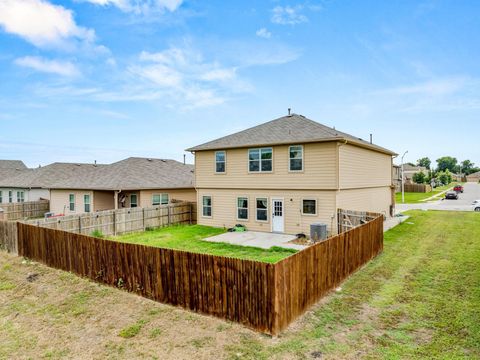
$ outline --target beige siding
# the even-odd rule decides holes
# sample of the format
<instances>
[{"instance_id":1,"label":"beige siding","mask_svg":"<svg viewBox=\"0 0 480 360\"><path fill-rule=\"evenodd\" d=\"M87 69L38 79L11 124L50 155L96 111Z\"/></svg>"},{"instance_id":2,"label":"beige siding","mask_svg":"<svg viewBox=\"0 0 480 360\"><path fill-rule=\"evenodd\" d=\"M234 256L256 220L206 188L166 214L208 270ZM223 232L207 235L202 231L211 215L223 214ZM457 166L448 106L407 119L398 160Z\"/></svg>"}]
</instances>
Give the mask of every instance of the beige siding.
<instances>
[{"instance_id":1,"label":"beige siding","mask_svg":"<svg viewBox=\"0 0 480 360\"><path fill-rule=\"evenodd\" d=\"M339 146L339 167L340 189L389 186L392 184L392 161L391 156L374 151L347 144Z\"/></svg>"},{"instance_id":2,"label":"beige siding","mask_svg":"<svg viewBox=\"0 0 480 360\"><path fill-rule=\"evenodd\" d=\"M84 213L84 198L83 196L87 194L90 195L91 206L92 212L94 202L93 191L87 190L51 190L50 207L50 211L57 215L60 214L68 215ZM70 212L69 208L69 194L75 194L75 210Z\"/></svg>"},{"instance_id":3,"label":"beige siding","mask_svg":"<svg viewBox=\"0 0 480 360\"><path fill-rule=\"evenodd\" d=\"M248 173L248 148L226 150L226 174L215 174L215 151L200 151L195 154L196 188L205 188L260 189L333 189L337 187L336 151L337 145L333 143L326 143L304 144L304 172L289 172L288 166L289 160L289 146L273 146L273 171L269 173Z\"/></svg>"},{"instance_id":4,"label":"beige siding","mask_svg":"<svg viewBox=\"0 0 480 360\"><path fill-rule=\"evenodd\" d=\"M94 191L93 202L93 211L95 211L110 210L115 208L114 203L114 192L112 191Z\"/></svg>"},{"instance_id":5,"label":"beige siding","mask_svg":"<svg viewBox=\"0 0 480 360\"><path fill-rule=\"evenodd\" d=\"M376 212L384 214L385 216L389 216L390 212L390 206L392 203L392 189L389 187L379 187L377 188L351 189L339 191L337 197L337 204L338 208L349 210L364 211Z\"/></svg>"},{"instance_id":6,"label":"beige siding","mask_svg":"<svg viewBox=\"0 0 480 360\"><path fill-rule=\"evenodd\" d=\"M336 211L335 201L336 191L318 191L278 190L240 190L210 189L202 189L198 191L198 223L204 225L229 228L238 223L242 223L250 230L271 232L271 204L272 198L284 198L284 211L285 233L294 234L302 232L308 235L310 224L314 222L322 222L327 224L329 231L333 225L333 230L336 231L336 221L335 217ZM269 221L265 222L256 221L255 199L259 197L268 197L268 215ZM237 220L237 197L244 197L245 195L249 200L249 221ZM302 199L317 199L317 215L302 215L301 208ZM204 217L202 211L202 198L205 194L212 196L212 218Z\"/></svg>"},{"instance_id":7,"label":"beige siding","mask_svg":"<svg viewBox=\"0 0 480 360\"><path fill-rule=\"evenodd\" d=\"M144 190L140 191L139 202L139 206L144 207L152 207L152 198L153 194L160 194L165 193L169 194L169 202L176 201L183 201L196 202L196 191L193 187L189 189L170 189Z\"/></svg>"}]
</instances>

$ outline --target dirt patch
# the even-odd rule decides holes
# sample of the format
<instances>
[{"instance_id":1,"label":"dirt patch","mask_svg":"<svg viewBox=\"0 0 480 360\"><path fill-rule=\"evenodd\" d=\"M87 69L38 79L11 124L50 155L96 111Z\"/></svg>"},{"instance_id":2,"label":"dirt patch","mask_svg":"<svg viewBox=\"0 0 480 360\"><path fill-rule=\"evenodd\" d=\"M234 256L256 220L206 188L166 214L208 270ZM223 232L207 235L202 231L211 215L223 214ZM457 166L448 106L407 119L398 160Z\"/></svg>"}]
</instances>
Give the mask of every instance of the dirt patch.
<instances>
[{"instance_id":1,"label":"dirt patch","mask_svg":"<svg viewBox=\"0 0 480 360\"><path fill-rule=\"evenodd\" d=\"M187 359L200 359L223 358L227 356L224 349L225 345L237 342L242 335L260 336L242 326L159 303L129 293L92 282L69 273L49 268L45 266L0 252L0 284L4 290L0 291L0 358L59 358L90 358L94 359L105 358L119 359L130 358Z\"/></svg>"}]
</instances>

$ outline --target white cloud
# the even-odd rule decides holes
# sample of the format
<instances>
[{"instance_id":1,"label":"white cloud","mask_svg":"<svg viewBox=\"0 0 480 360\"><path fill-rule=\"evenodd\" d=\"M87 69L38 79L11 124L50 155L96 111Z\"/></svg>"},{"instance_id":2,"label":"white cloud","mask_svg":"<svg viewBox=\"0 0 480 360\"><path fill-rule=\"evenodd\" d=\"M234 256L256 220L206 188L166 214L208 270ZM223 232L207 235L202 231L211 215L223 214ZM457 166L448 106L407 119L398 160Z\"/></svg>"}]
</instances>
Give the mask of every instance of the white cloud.
<instances>
[{"instance_id":1,"label":"white cloud","mask_svg":"<svg viewBox=\"0 0 480 360\"><path fill-rule=\"evenodd\" d=\"M272 10L272 14L271 21L276 24L285 25L293 25L306 22L309 20L305 15L301 14L303 7L302 5L297 5L293 7L291 6L277 6Z\"/></svg>"},{"instance_id":2,"label":"white cloud","mask_svg":"<svg viewBox=\"0 0 480 360\"><path fill-rule=\"evenodd\" d=\"M73 17L73 12L61 6L52 4L47 1L39 0L0 0L0 26L7 32L21 37L38 47L59 47L66 46L68 39L75 39L80 41L93 42L95 37L94 31L77 25Z\"/></svg>"},{"instance_id":3,"label":"white cloud","mask_svg":"<svg viewBox=\"0 0 480 360\"><path fill-rule=\"evenodd\" d=\"M259 38L260 37L268 39L271 38L271 32L269 32L266 28L262 28L258 30L257 29L256 34Z\"/></svg>"},{"instance_id":4,"label":"white cloud","mask_svg":"<svg viewBox=\"0 0 480 360\"><path fill-rule=\"evenodd\" d=\"M179 8L184 0L83 0L91 3L102 6L114 6L118 8L124 12L131 12L136 14L147 13L154 11L160 11L167 10L172 12Z\"/></svg>"},{"instance_id":5,"label":"white cloud","mask_svg":"<svg viewBox=\"0 0 480 360\"><path fill-rule=\"evenodd\" d=\"M453 94L464 88L467 82L467 79L463 77L450 77L452 78L436 79L427 81L415 84L405 86L401 86L387 89L380 91L388 94L407 95L439 96Z\"/></svg>"},{"instance_id":6,"label":"white cloud","mask_svg":"<svg viewBox=\"0 0 480 360\"><path fill-rule=\"evenodd\" d=\"M30 68L36 70L40 72L51 73L59 75L68 77L72 77L80 75L80 72L76 66L70 62L66 62L46 59L40 57L32 56L25 56L27 57L18 58L13 62L17 65Z\"/></svg>"}]
</instances>

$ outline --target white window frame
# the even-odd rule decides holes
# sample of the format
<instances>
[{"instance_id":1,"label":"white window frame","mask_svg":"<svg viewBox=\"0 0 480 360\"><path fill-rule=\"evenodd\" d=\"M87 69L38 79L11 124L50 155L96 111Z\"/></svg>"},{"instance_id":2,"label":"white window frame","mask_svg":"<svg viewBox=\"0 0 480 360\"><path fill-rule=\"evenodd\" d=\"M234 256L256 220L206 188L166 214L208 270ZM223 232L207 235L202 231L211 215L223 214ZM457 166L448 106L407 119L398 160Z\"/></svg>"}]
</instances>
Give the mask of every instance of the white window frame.
<instances>
[{"instance_id":1,"label":"white window frame","mask_svg":"<svg viewBox=\"0 0 480 360\"><path fill-rule=\"evenodd\" d=\"M237 196L236 199L236 219L239 221L248 221L249 219L249 207L250 203L249 198L248 196ZM239 207L238 203L239 199L246 199L247 203L247 207ZM239 210L242 209L247 211L247 217L245 218L241 218L237 215L239 215Z\"/></svg>"},{"instance_id":2,"label":"white window frame","mask_svg":"<svg viewBox=\"0 0 480 360\"><path fill-rule=\"evenodd\" d=\"M259 196L261 197L255 197L255 221L264 223L268 223L269 221L269 198L267 197L263 197ZM261 210L265 210L266 212L266 220L259 220L258 217L258 212L259 208L257 206L257 202L258 200L262 200L265 199L266 201L266 209L259 209Z\"/></svg>"},{"instance_id":3,"label":"white window frame","mask_svg":"<svg viewBox=\"0 0 480 360\"><path fill-rule=\"evenodd\" d=\"M133 207L138 207L138 196L135 192L134 194L131 194L129 195L130 199L130 205L131 209ZM132 206L133 202L132 204L132 196L135 196L135 206Z\"/></svg>"},{"instance_id":4,"label":"white window frame","mask_svg":"<svg viewBox=\"0 0 480 360\"><path fill-rule=\"evenodd\" d=\"M13 192L14 191L10 190L8 192L9 203L13 203Z\"/></svg>"},{"instance_id":5,"label":"white window frame","mask_svg":"<svg viewBox=\"0 0 480 360\"><path fill-rule=\"evenodd\" d=\"M273 173L274 165L274 154L273 147L261 147L259 148L251 148L247 150L247 167L248 173L256 174L259 173ZM271 170L266 171L262 171L262 165L261 152L262 148L263 150L268 149L272 150L271 151L272 156L270 162L271 160ZM257 171L251 171L250 168L250 151L254 151L255 150L259 151L259 170Z\"/></svg>"},{"instance_id":6,"label":"white window frame","mask_svg":"<svg viewBox=\"0 0 480 360\"><path fill-rule=\"evenodd\" d=\"M3 203L3 192L4 191L0 190L0 204Z\"/></svg>"},{"instance_id":7,"label":"white window frame","mask_svg":"<svg viewBox=\"0 0 480 360\"><path fill-rule=\"evenodd\" d=\"M290 145L288 148L288 166L289 172L299 173L304 172L304 155L305 157L304 146L302 145ZM300 147L302 156L301 157L302 166L301 170L292 170L291 167L291 160L296 158L291 158L290 153L292 147Z\"/></svg>"},{"instance_id":8,"label":"white window frame","mask_svg":"<svg viewBox=\"0 0 480 360\"><path fill-rule=\"evenodd\" d=\"M206 195L202 195L202 217L205 218L212 218L213 214L213 198L211 195L205 194ZM205 197L209 197L210 199L210 206L206 205L204 205L204 199ZM210 207L210 215L205 215L204 210L205 206Z\"/></svg>"},{"instance_id":9,"label":"white window frame","mask_svg":"<svg viewBox=\"0 0 480 360\"><path fill-rule=\"evenodd\" d=\"M226 174L227 166L227 158L226 151L224 150L218 150L220 151L215 151L214 157L215 155L214 163L215 169L215 174ZM224 162L223 160L224 167L224 171L222 172L217 171L217 163L222 163L221 161L217 161L217 154L220 153L224 153Z\"/></svg>"},{"instance_id":10,"label":"white window frame","mask_svg":"<svg viewBox=\"0 0 480 360\"><path fill-rule=\"evenodd\" d=\"M74 212L75 210L75 203L76 197L74 193L69 193L69 208L68 206L69 211ZM73 202L72 202L71 198L73 195ZM72 205L73 204L73 207Z\"/></svg>"},{"instance_id":11,"label":"white window frame","mask_svg":"<svg viewBox=\"0 0 480 360\"><path fill-rule=\"evenodd\" d=\"M313 198L309 197L311 198L302 198L301 201L301 212L303 216L318 216L318 200L317 198ZM303 202L306 201L315 201L315 212L314 214L304 213L304 206Z\"/></svg>"},{"instance_id":12,"label":"white window frame","mask_svg":"<svg viewBox=\"0 0 480 360\"><path fill-rule=\"evenodd\" d=\"M91 195L89 194L85 194L83 195L84 207L84 212L86 213L90 213L91 211ZM87 204L88 206L88 212L87 209ZM85 200L88 199L88 202Z\"/></svg>"},{"instance_id":13,"label":"white window frame","mask_svg":"<svg viewBox=\"0 0 480 360\"><path fill-rule=\"evenodd\" d=\"M25 201L25 195L24 191L17 191L17 203L21 203Z\"/></svg>"},{"instance_id":14,"label":"white window frame","mask_svg":"<svg viewBox=\"0 0 480 360\"><path fill-rule=\"evenodd\" d=\"M152 206L167 205L171 202L170 201L169 194L167 193L154 193L156 194L152 194ZM154 198L155 196L159 196L159 201L158 203L154 202ZM166 198L166 203L164 200L165 196Z\"/></svg>"}]
</instances>

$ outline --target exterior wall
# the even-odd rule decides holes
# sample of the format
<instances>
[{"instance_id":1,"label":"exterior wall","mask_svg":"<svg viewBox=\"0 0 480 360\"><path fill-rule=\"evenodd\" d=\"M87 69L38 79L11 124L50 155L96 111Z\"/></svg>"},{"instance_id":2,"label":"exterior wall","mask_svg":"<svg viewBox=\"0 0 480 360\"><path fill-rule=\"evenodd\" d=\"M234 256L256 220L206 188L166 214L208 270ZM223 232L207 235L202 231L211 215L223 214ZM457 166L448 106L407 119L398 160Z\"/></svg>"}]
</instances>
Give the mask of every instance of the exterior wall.
<instances>
[{"instance_id":1,"label":"exterior wall","mask_svg":"<svg viewBox=\"0 0 480 360\"><path fill-rule=\"evenodd\" d=\"M139 198L139 206L144 207L152 207L152 196L155 194L169 193L169 202L176 201L182 201L195 202L197 197L196 195L196 191L193 187L189 189L168 189L146 190L141 190Z\"/></svg>"},{"instance_id":2,"label":"exterior wall","mask_svg":"<svg viewBox=\"0 0 480 360\"><path fill-rule=\"evenodd\" d=\"M375 188L354 189L344 190L340 190L337 195L337 207L342 209L360 211L365 211L383 213L386 217L390 216L390 205L392 205L392 189L389 187L379 187Z\"/></svg>"},{"instance_id":3,"label":"exterior wall","mask_svg":"<svg viewBox=\"0 0 480 360\"><path fill-rule=\"evenodd\" d=\"M480 180L480 174L476 173L469 175L466 177L468 183L469 182L479 182Z\"/></svg>"},{"instance_id":4,"label":"exterior wall","mask_svg":"<svg viewBox=\"0 0 480 360\"><path fill-rule=\"evenodd\" d=\"M115 208L114 203L114 195L113 191L94 191L93 196L93 211L95 211L110 210Z\"/></svg>"},{"instance_id":5,"label":"exterior wall","mask_svg":"<svg viewBox=\"0 0 480 360\"><path fill-rule=\"evenodd\" d=\"M0 188L0 191L2 191L2 199L1 203L9 203L9 191L12 191L12 203L16 203L17 201L17 191L24 191L25 201L30 201L26 199L28 198L28 191L27 189L15 188Z\"/></svg>"},{"instance_id":6,"label":"exterior wall","mask_svg":"<svg viewBox=\"0 0 480 360\"><path fill-rule=\"evenodd\" d=\"M91 208L94 212L94 192L89 190L57 190L51 189L50 207L50 211L57 215L60 214L68 215L84 213L84 200L83 196L89 193L91 200ZM75 194L75 210L70 212L69 208L69 194Z\"/></svg>"},{"instance_id":7,"label":"exterior wall","mask_svg":"<svg viewBox=\"0 0 480 360\"><path fill-rule=\"evenodd\" d=\"M8 192L12 190L12 203L16 203L18 201L17 196L18 191L24 191L24 202L33 201L38 201L42 199L50 200L50 191L47 189L36 189L14 188L0 188L0 190L2 193L2 203L8 203L9 199Z\"/></svg>"},{"instance_id":8,"label":"exterior wall","mask_svg":"<svg viewBox=\"0 0 480 360\"><path fill-rule=\"evenodd\" d=\"M340 180L339 184L340 189L376 187L392 186L392 157L389 155L347 144L339 146L339 168Z\"/></svg>"},{"instance_id":9,"label":"exterior wall","mask_svg":"<svg viewBox=\"0 0 480 360\"><path fill-rule=\"evenodd\" d=\"M196 187L200 188L265 189L335 189L337 185L337 176L336 163L337 145L333 142L321 143L304 144L304 172L289 172L289 145L273 146L273 171L268 173L248 173L248 148L226 150L226 174L215 174L215 151L200 151L195 153L195 165Z\"/></svg>"},{"instance_id":10,"label":"exterior wall","mask_svg":"<svg viewBox=\"0 0 480 360\"><path fill-rule=\"evenodd\" d=\"M333 224L333 231L336 232L336 191L288 190L254 190L214 189L202 189L198 191L198 198L197 202L198 206L197 221L198 224L218 227L232 227L236 224L244 224L249 230L271 232L271 216L272 198L283 198L284 202L284 211L285 233L290 234L304 233L309 235L311 223L318 222L326 223L330 232ZM268 221L265 222L256 220L256 197L268 197ZM249 212L249 220L237 220L237 197L243 197L247 196L249 200L248 208ZM302 215L301 207L302 199L317 199L317 215ZM204 217L202 210L202 196L207 195L212 196L212 217Z\"/></svg>"}]
</instances>

